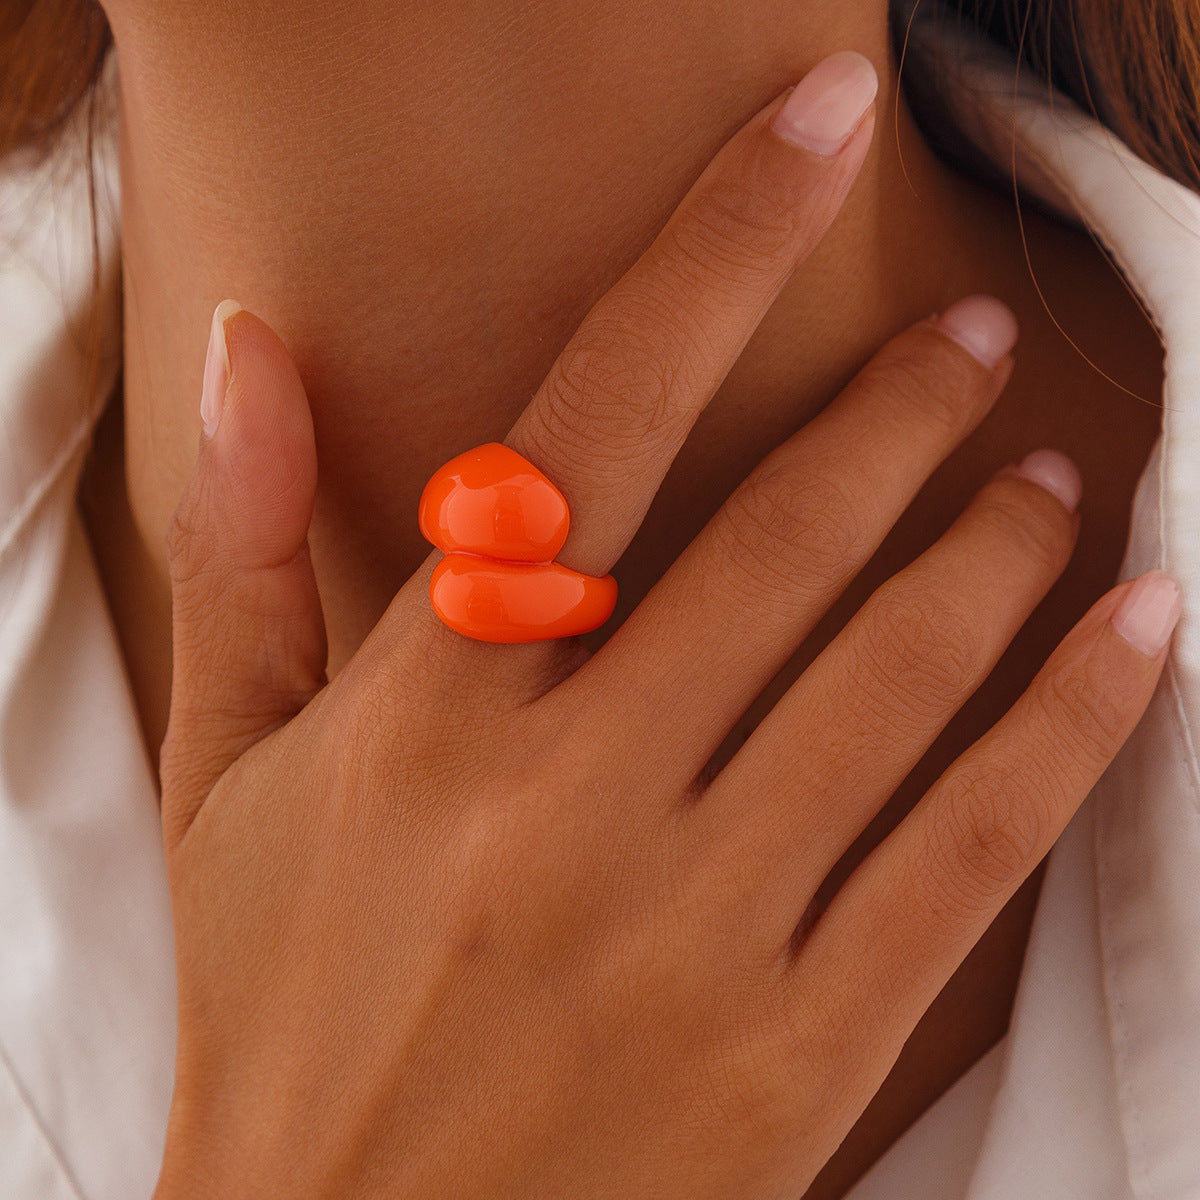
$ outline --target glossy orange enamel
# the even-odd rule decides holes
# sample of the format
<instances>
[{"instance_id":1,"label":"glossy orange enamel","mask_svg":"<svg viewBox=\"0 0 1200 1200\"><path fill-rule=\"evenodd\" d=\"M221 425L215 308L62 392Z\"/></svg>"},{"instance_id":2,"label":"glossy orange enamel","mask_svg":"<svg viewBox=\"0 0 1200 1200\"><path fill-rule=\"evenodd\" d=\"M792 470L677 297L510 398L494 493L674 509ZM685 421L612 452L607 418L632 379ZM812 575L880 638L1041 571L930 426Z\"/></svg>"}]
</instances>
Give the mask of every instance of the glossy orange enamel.
<instances>
[{"instance_id":1,"label":"glossy orange enamel","mask_svg":"<svg viewBox=\"0 0 1200 1200\"><path fill-rule=\"evenodd\" d=\"M469 637L492 642L514 643L572 636L598 627L612 614L617 598L617 583L610 574L600 578L580 574L556 562L532 564L492 561L469 554L448 554L435 568L429 587L434 610L447 626Z\"/></svg>"},{"instance_id":2,"label":"glossy orange enamel","mask_svg":"<svg viewBox=\"0 0 1200 1200\"><path fill-rule=\"evenodd\" d=\"M566 500L546 476L515 451L500 443L488 443L454 457L435 472L421 494L418 513L419 526L424 537L446 553L467 552L498 559L525 562L550 562L561 549L568 534L569 516Z\"/></svg>"},{"instance_id":3,"label":"glossy orange enamel","mask_svg":"<svg viewBox=\"0 0 1200 1200\"><path fill-rule=\"evenodd\" d=\"M421 494L418 517L421 533L447 555L435 568L430 583L430 599L435 612L446 625L470 638L501 643L526 642L573 636L597 628L614 612L617 595L616 580L610 575L598 578L582 574L552 560L565 543L570 517L565 499L544 474L512 449L499 443L487 443L453 458L434 473Z\"/></svg>"}]
</instances>

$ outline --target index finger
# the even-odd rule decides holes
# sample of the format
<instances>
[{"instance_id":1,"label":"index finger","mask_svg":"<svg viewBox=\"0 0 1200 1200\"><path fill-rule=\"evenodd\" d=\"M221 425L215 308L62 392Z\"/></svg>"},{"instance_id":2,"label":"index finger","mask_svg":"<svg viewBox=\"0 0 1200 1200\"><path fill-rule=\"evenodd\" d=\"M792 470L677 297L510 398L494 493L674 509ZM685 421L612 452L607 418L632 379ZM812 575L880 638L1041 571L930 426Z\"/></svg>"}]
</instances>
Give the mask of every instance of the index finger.
<instances>
[{"instance_id":1,"label":"index finger","mask_svg":"<svg viewBox=\"0 0 1200 1200\"><path fill-rule=\"evenodd\" d=\"M504 441L547 474L568 500L571 524L558 561L587 575L605 575L630 543L682 442L791 274L819 243L843 204L870 144L878 79L871 61L849 50L826 58L795 86L753 117L711 161L654 241L622 279L595 304Z\"/></svg>"}]
</instances>

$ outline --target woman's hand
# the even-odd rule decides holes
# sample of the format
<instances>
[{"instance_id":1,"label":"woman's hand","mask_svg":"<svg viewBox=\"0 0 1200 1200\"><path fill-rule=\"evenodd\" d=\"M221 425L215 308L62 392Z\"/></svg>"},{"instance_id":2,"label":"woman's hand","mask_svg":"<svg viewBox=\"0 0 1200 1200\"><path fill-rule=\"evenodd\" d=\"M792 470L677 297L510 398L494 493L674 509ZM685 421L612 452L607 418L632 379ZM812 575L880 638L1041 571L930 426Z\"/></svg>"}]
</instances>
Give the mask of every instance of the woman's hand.
<instances>
[{"instance_id":1,"label":"woman's hand","mask_svg":"<svg viewBox=\"0 0 1200 1200\"><path fill-rule=\"evenodd\" d=\"M954 763L814 921L808 911L818 886L977 686L1067 563L1076 533L1070 472L1057 477L1061 499L1033 481L1054 457L998 473L934 547L880 588L791 688L713 782L704 768L731 729L867 560L932 471L982 419L1008 379L1015 328L1000 304L977 297L896 337L822 414L762 462L597 654L573 640L496 646L450 632L429 607L432 553L337 679L326 685L324 626L306 542L317 473L304 389L282 344L259 319L238 310L214 331L206 438L169 538L174 591L174 692L162 759L163 821L177 932L180 1049L160 1197L620 1197L798 1197L878 1089L921 1014L1071 816L1140 717L1158 678L1174 613L1146 608L1164 576L1112 590L1072 630L1010 713ZM873 73L859 56L837 55L755 117L716 157L645 255L593 309L506 440L563 489L573 520L560 562L592 575L608 572L630 542L681 443L784 283L833 220L869 147Z\"/></svg>"}]
</instances>

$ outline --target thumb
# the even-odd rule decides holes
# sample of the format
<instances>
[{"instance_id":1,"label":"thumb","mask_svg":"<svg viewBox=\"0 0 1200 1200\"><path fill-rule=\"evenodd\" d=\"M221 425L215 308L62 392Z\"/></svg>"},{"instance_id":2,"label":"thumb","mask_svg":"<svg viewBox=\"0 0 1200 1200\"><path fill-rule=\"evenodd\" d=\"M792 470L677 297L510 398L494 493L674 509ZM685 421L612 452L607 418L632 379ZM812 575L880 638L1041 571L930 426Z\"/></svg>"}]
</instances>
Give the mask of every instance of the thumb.
<instances>
[{"instance_id":1,"label":"thumb","mask_svg":"<svg viewBox=\"0 0 1200 1200\"><path fill-rule=\"evenodd\" d=\"M173 671L170 716L160 759L164 831L169 846L178 843L215 782L240 755L303 708L325 683L326 633L307 540L315 496L317 465L311 414L302 382L283 341L260 319L227 299L213 313L201 404L204 427L195 471L171 522L167 544L172 589Z\"/></svg>"}]
</instances>

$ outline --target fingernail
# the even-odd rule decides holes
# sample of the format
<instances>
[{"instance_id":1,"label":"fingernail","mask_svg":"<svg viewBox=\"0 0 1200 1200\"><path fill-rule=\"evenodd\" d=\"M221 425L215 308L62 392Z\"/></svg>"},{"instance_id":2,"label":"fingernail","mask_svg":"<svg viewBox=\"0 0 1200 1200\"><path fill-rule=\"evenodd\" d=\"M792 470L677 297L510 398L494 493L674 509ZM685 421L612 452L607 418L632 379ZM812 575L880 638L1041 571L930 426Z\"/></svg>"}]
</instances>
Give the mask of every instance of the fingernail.
<instances>
[{"instance_id":1,"label":"fingernail","mask_svg":"<svg viewBox=\"0 0 1200 1200\"><path fill-rule=\"evenodd\" d=\"M205 436L211 438L215 432L220 418L228 384L230 367L224 327L226 321L242 308L234 300L223 300L214 311L211 324L204 373L200 410Z\"/></svg>"},{"instance_id":2,"label":"fingernail","mask_svg":"<svg viewBox=\"0 0 1200 1200\"><path fill-rule=\"evenodd\" d=\"M877 72L869 59L853 50L835 53L818 64L796 85L772 120L772 128L782 138L809 151L828 157L837 154L848 142L875 100L879 84Z\"/></svg>"},{"instance_id":3,"label":"fingernail","mask_svg":"<svg viewBox=\"0 0 1200 1200\"><path fill-rule=\"evenodd\" d=\"M1181 589L1175 580L1165 572L1154 570L1140 577L1128 592L1110 619L1115 629L1124 639L1149 658L1156 658L1168 644L1182 612Z\"/></svg>"},{"instance_id":4,"label":"fingernail","mask_svg":"<svg viewBox=\"0 0 1200 1200\"><path fill-rule=\"evenodd\" d=\"M935 326L965 349L991 371L1009 354L1017 342L1019 330L1017 320L1011 309L996 298L986 295L973 295L960 300L942 314Z\"/></svg>"},{"instance_id":5,"label":"fingernail","mask_svg":"<svg viewBox=\"0 0 1200 1200\"><path fill-rule=\"evenodd\" d=\"M1016 473L1040 486L1058 498L1068 512L1074 513L1077 509L1082 495L1083 487L1081 475L1074 463L1062 453L1048 449L1039 449L1029 454L1016 468Z\"/></svg>"}]
</instances>

